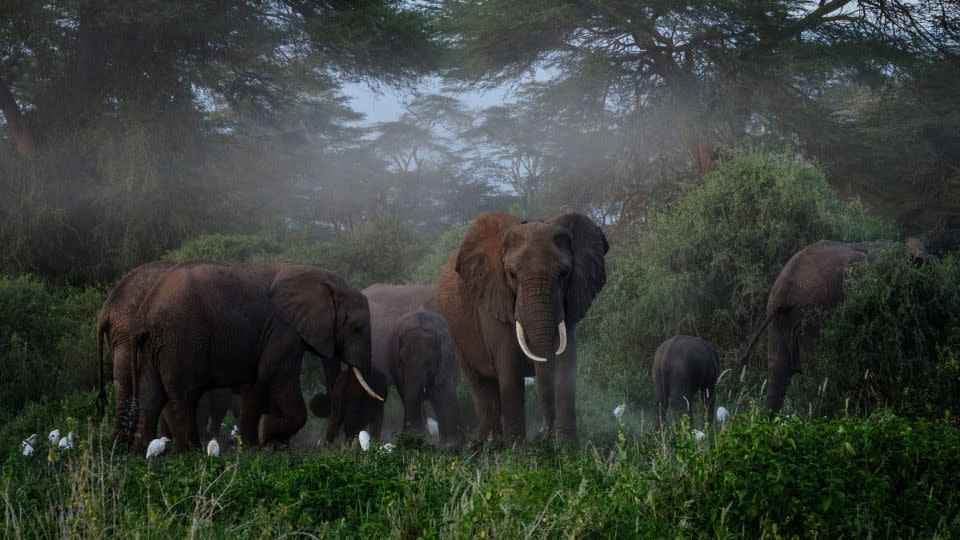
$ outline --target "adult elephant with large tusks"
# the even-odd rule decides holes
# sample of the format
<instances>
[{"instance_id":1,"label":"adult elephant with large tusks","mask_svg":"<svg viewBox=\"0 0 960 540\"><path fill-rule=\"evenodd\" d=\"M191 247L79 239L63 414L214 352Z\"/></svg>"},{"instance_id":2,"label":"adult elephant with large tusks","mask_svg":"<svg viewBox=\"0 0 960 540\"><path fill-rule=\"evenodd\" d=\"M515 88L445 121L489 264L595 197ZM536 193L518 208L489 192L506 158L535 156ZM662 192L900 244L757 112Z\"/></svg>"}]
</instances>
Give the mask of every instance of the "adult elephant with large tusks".
<instances>
[{"instance_id":1,"label":"adult elephant with large tusks","mask_svg":"<svg viewBox=\"0 0 960 540\"><path fill-rule=\"evenodd\" d=\"M169 269L151 290L140 313L141 326L134 369L134 399L139 401L139 422L133 448L142 452L155 432L161 408L169 406L176 451L183 451L191 444L200 445L196 416L197 401L204 390L229 387L242 394L239 428L244 441L285 442L306 423L306 409L300 389L301 360L306 350L326 359L338 359L349 365L359 384L369 389L364 377L371 370L370 312L364 295L331 272L307 266L284 264L234 264L210 262L186 262Z\"/></svg>"},{"instance_id":2,"label":"adult elephant with large tusks","mask_svg":"<svg viewBox=\"0 0 960 540\"><path fill-rule=\"evenodd\" d=\"M526 435L524 411L524 377L534 371L546 435L554 433L561 442L575 443L577 439L575 403L576 369L576 324L585 314L606 281L605 260L609 245L601 229L583 214L567 213L546 221L528 221L503 213L487 213L478 217L468 231L459 251L445 265L437 281L437 304L448 325L459 364L472 393L477 415L479 439L503 435L512 440L523 440Z\"/></svg>"}]
</instances>

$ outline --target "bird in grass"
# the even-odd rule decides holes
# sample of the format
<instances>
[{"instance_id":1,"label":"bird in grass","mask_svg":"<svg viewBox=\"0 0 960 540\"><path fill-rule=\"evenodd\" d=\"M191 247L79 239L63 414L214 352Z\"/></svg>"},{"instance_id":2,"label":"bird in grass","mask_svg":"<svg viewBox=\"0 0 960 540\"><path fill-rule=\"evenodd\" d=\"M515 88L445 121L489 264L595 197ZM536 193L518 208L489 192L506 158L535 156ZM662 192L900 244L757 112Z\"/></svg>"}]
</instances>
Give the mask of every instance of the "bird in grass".
<instances>
[{"instance_id":1,"label":"bird in grass","mask_svg":"<svg viewBox=\"0 0 960 540\"><path fill-rule=\"evenodd\" d=\"M170 439L166 437L161 437L161 438L152 440L149 444L146 453L145 457L149 459L153 457L158 456L164 452L166 447L166 443L170 441Z\"/></svg>"},{"instance_id":2,"label":"bird in grass","mask_svg":"<svg viewBox=\"0 0 960 540\"><path fill-rule=\"evenodd\" d=\"M730 415L729 411L725 407L719 406L716 412L716 418L719 423L723 423Z\"/></svg>"},{"instance_id":3,"label":"bird in grass","mask_svg":"<svg viewBox=\"0 0 960 540\"><path fill-rule=\"evenodd\" d=\"M48 436L48 440L51 446L58 446L60 439L60 433L59 429L55 429L50 432Z\"/></svg>"},{"instance_id":4,"label":"bird in grass","mask_svg":"<svg viewBox=\"0 0 960 540\"><path fill-rule=\"evenodd\" d=\"M58 443L58 448L61 450L71 450L74 446L74 432L69 432L67 436L60 439Z\"/></svg>"},{"instance_id":5,"label":"bird in grass","mask_svg":"<svg viewBox=\"0 0 960 540\"><path fill-rule=\"evenodd\" d=\"M388 442L386 443L385 443L381 446L380 451L384 453L391 453L395 447L392 443Z\"/></svg>"},{"instance_id":6,"label":"bird in grass","mask_svg":"<svg viewBox=\"0 0 960 540\"><path fill-rule=\"evenodd\" d=\"M530 387L534 385L535 383L535 378L533 377L524 377L524 384L526 387Z\"/></svg>"},{"instance_id":7,"label":"bird in grass","mask_svg":"<svg viewBox=\"0 0 960 540\"><path fill-rule=\"evenodd\" d=\"M210 440L206 448L207 455L211 457L218 457L220 453L220 446L216 438Z\"/></svg>"},{"instance_id":8,"label":"bird in grass","mask_svg":"<svg viewBox=\"0 0 960 540\"><path fill-rule=\"evenodd\" d=\"M697 429L693 429L692 431L693 437L696 441L700 441L706 437L705 433Z\"/></svg>"},{"instance_id":9,"label":"bird in grass","mask_svg":"<svg viewBox=\"0 0 960 540\"><path fill-rule=\"evenodd\" d=\"M36 444L37 434L33 434L21 442L21 452L23 456L27 457L31 456L34 452L34 445Z\"/></svg>"},{"instance_id":10,"label":"bird in grass","mask_svg":"<svg viewBox=\"0 0 960 540\"><path fill-rule=\"evenodd\" d=\"M620 404L613 410L613 414L618 421L620 421L621 420L626 408L626 404Z\"/></svg>"},{"instance_id":11,"label":"bird in grass","mask_svg":"<svg viewBox=\"0 0 960 540\"><path fill-rule=\"evenodd\" d=\"M365 430L359 432L358 438L360 446L363 451L367 451L370 446L370 434Z\"/></svg>"},{"instance_id":12,"label":"bird in grass","mask_svg":"<svg viewBox=\"0 0 960 540\"><path fill-rule=\"evenodd\" d=\"M426 422L427 431L431 436L435 437L439 436L439 426L437 421L433 418L428 418Z\"/></svg>"}]
</instances>

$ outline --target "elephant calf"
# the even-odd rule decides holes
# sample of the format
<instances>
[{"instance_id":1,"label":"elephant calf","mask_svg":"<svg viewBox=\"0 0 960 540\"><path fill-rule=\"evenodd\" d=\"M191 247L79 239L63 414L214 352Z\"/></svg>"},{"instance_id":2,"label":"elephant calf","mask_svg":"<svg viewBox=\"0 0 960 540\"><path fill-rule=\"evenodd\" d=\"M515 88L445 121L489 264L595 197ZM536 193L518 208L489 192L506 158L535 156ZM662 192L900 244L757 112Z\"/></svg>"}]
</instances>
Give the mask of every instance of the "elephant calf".
<instances>
[{"instance_id":1,"label":"elephant calf","mask_svg":"<svg viewBox=\"0 0 960 540\"><path fill-rule=\"evenodd\" d=\"M719 373L719 355L713 347L700 337L679 335L671 338L661 344L656 351L652 371L659 416L661 422L665 422L668 407L681 413L690 412L697 393L703 393L708 419L713 408L715 397L715 388Z\"/></svg>"}]
</instances>

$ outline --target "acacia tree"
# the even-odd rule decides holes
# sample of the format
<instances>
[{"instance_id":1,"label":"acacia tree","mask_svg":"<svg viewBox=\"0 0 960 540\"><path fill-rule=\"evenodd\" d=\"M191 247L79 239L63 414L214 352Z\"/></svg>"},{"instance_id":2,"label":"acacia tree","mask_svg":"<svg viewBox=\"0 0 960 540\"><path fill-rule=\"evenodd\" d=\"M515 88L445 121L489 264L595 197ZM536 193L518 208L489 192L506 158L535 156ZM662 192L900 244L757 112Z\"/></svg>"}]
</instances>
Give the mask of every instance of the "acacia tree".
<instances>
[{"instance_id":1,"label":"acacia tree","mask_svg":"<svg viewBox=\"0 0 960 540\"><path fill-rule=\"evenodd\" d=\"M0 255L0 267L84 280L106 277L180 243L185 237L204 232L257 229L283 220L272 200L302 174L301 166L328 149L329 139L343 133L346 122L354 118L335 91L342 80L365 80L375 83L401 84L434 65L439 47L425 13L395 0L328 1L296 0L261 0L245 2L133 0L121 3L98 0L55 0L48 2L5 2L0 10L0 129L0 188L12 196L0 210L0 239L11 248Z\"/></svg>"},{"instance_id":2,"label":"acacia tree","mask_svg":"<svg viewBox=\"0 0 960 540\"><path fill-rule=\"evenodd\" d=\"M942 62L957 64L957 29L960 11L956 2L930 1L911 2L859 0L717 2L713 0L638 2L619 0L568 0L546 3L529 0L441 0L440 4L459 57L449 76L493 86L535 71L548 77L554 96L568 96L569 107L604 115L609 111L621 118L618 126L628 146L618 152L625 195L624 214L641 217L644 212L631 207L643 199L631 196L658 177L656 168L697 173L711 168L721 145L760 138L794 144L825 162L848 158L857 148L856 135L839 112L838 95L855 87L875 96L890 85L915 76L923 67Z\"/></svg>"}]
</instances>

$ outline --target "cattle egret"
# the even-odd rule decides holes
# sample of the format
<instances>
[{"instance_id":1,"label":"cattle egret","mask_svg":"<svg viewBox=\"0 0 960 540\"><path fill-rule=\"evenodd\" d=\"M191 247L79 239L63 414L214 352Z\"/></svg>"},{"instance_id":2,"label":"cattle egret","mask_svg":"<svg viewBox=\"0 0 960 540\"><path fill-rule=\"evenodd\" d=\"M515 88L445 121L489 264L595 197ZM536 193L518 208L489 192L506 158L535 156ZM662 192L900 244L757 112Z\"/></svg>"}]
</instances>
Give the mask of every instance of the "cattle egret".
<instances>
[{"instance_id":1,"label":"cattle egret","mask_svg":"<svg viewBox=\"0 0 960 540\"><path fill-rule=\"evenodd\" d=\"M693 436L696 441L699 441L705 438L706 434L698 429L694 429L692 432Z\"/></svg>"},{"instance_id":2,"label":"cattle egret","mask_svg":"<svg viewBox=\"0 0 960 540\"><path fill-rule=\"evenodd\" d=\"M622 417L625 411L626 405L627 404L620 404L613 410L613 414L618 421L621 420Z\"/></svg>"},{"instance_id":3,"label":"cattle egret","mask_svg":"<svg viewBox=\"0 0 960 540\"><path fill-rule=\"evenodd\" d=\"M34 451L33 445L29 443L29 439L28 439L21 442L21 450L23 456L28 457L32 455Z\"/></svg>"},{"instance_id":4,"label":"cattle egret","mask_svg":"<svg viewBox=\"0 0 960 540\"><path fill-rule=\"evenodd\" d=\"M728 417L730 413L725 407L721 406L717 409L716 416L717 422L723 423Z\"/></svg>"},{"instance_id":5,"label":"cattle egret","mask_svg":"<svg viewBox=\"0 0 960 540\"><path fill-rule=\"evenodd\" d=\"M29 436L25 441L31 445L35 445L36 443L37 438L37 434L35 433Z\"/></svg>"},{"instance_id":6,"label":"cattle egret","mask_svg":"<svg viewBox=\"0 0 960 540\"><path fill-rule=\"evenodd\" d=\"M208 456L213 457L218 457L220 453L220 446L216 438L209 440L206 451Z\"/></svg>"},{"instance_id":7,"label":"cattle egret","mask_svg":"<svg viewBox=\"0 0 960 540\"><path fill-rule=\"evenodd\" d=\"M60 433L59 429L55 429L48 434L48 440L51 446L58 446L60 439Z\"/></svg>"},{"instance_id":8,"label":"cattle egret","mask_svg":"<svg viewBox=\"0 0 960 540\"><path fill-rule=\"evenodd\" d=\"M386 442L388 443L384 443L381 447L381 451L385 453L389 453L392 452L395 447L392 443Z\"/></svg>"},{"instance_id":9,"label":"cattle egret","mask_svg":"<svg viewBox=\"0 0 960 540\"><path fill-rule=\"evenodd\" d=\"M151 458L159 455L164 452L166 447L166 443L170 441L170 439L166 437L161 437L161 438L152 440L149 444L146 453L146 458Z\"/></svg>"},{"instance_id":10,"label":"cattle egret","mask_svg":"<svg viewBox=\"0 0 960 540\"><path fill-rule=\"evenodd\" d=\"M527 387L533 386L535 383L535 378L533 377L524 377L524 385Z\"/></svg>"},{"instance_id":11,"label":"cattle egret","mask_svg":"<svg viewBox=\"0 0 960 540\"><path fill-rule=\"evenodd\" d=\"M365 430L359 432L358 438L360 446L363 451L368 451L370 444L370 434Z\"/></svg>"},{"instance_id":12,"label":"cattle egret","mask_svg":"<svg viewBox=\"0 0 960 540\"><path fill-rule=\"evenodd\" d=\"M431 436L435 437L439 436L439 426L437 421L432 418L428 418L426 422L427 431Z\"/></svg>"},{"instance_id":13,"label":"cattle egret","mask_svg":"<svg viewBox=\"0 0 960 540\"><path fill-rule=\"evenodd\" d=\"M73 448L74 435L73 432L69 432L67 436L63 438L58 442L58 446L60 450L68 450Z\"/></svg>"}]
</instances>

